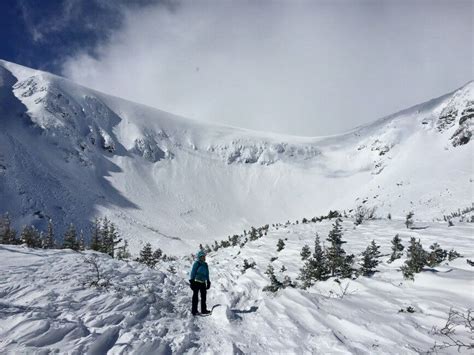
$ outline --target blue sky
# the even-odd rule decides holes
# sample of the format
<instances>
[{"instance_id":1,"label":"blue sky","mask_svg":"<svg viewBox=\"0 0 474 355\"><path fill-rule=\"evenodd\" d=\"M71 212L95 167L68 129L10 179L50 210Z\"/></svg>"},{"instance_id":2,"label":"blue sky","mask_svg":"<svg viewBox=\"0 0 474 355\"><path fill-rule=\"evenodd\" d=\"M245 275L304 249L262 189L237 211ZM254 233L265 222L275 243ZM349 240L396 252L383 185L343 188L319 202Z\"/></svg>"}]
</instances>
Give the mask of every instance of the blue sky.
<instances>
[{"instance_id":1,"label":"blue sky","mask_svg":"<svg viewBox=\"0 0 474 355\"><path fill-rule=\"evenodd\" d=\"M155 0L12 0L1 0L0 5L0 58L17 63L36 68L50 71L60 74L63 60L77 52L85 52L91 55L95 55L95 47L108 39L111 34L119 29L122 23L124 10L138 8L159 2Z\"/></svg>"},{"instance_id":2,"label":"blue sky","mask_svg":"<svg viewBox=\"0 0 474 355\"><path fill-rule=\"evenodd\" d=\"M306 136L335 134L452 91L474 78L473 0L317 0L311 1L187 0L4 0L0 2L0 58L65 76L83 85L193 119L259 130Z\"/></svg>"}]
</instances>

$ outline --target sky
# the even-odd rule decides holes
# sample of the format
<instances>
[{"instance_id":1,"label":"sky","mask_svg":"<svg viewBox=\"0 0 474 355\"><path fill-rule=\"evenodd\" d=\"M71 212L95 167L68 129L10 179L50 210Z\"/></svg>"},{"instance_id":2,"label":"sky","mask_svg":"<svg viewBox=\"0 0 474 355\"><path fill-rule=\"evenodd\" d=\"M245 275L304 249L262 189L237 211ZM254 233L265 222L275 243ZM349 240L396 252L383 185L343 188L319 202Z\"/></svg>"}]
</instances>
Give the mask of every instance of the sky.
<instances>
[{"instance_id":1,"label":"sky","mask_svg":"<svg viewBox=\"0 0 474 355\"><path fill-rule=\"evenodd\" d=\"M0 58L65 76L83 85L193 119L258 130L304 136L316 136L337 134L456 89L474 78L473 1L467 0L336 0L294 1L166 0L0 0Z\"/></svg>"}]
</instances>

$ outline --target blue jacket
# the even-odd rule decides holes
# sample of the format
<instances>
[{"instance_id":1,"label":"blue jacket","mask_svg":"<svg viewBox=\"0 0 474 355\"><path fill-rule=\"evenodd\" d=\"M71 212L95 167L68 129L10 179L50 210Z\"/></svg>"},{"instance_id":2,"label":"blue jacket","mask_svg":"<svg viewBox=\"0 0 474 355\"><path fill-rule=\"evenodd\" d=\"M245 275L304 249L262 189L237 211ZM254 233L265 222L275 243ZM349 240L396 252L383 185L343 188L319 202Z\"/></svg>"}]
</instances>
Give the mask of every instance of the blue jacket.
<instances>
[{"instance_id":1,"label":"blue jacket","mask_svg":"<svg viewBox=\"0 0 474 355\"><path fill-rule=\"evenodd\" d=\"M205 281L209 281L209 272L207 263L199 260L198 260L194 262L190 275L190 280L196 280L204 282Z\"/></svg>"}]
</instances>

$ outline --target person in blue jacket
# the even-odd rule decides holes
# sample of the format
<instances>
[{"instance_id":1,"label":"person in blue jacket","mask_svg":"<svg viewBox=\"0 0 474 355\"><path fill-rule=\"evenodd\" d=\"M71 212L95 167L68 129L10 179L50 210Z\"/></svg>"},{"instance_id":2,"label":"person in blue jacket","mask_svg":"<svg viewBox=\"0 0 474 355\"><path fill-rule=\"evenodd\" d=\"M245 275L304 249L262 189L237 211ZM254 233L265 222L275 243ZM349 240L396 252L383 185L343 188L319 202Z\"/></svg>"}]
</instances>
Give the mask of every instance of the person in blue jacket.
<instances>
[{"instance_id":1,"label":"person in blue jacket","mask_svg":"<svg viewBox=\"0 0 474 355\"><path fill-rule=\"evenodd\" d=\"M205 260L206 260L206 254L204 251L200 250L197 254L196 260L193 265L190 275L190 286L193 291L192 302L192 314L195 315L199 312L197 311L199 292L201 297L201 314L208 314L211 312L207 310L206 301L206 294L211 285L209 274L208 265Z\"/></svg>"}]
</instances>

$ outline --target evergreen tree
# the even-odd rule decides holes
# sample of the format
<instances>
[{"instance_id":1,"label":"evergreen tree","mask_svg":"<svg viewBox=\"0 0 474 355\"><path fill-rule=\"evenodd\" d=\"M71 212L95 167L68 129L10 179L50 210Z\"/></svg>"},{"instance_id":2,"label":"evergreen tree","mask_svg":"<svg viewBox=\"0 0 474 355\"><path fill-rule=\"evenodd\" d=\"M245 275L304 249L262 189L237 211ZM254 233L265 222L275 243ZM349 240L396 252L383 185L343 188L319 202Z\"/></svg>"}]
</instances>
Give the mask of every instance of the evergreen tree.
<instances>
[{"instance_id":1,"label":"evergreen tree","mask_svg":"<svg viewBox=\"0 0 474 355\"><path fill-rule=\"evenodd\" d=\"M270 280L270 285L266 286L263 290L266 291L275 292L282 288L283 286L282 282L281 282L277 279L275 275L273 265L269 264L265 273L269 278Z\"/></svg>"},{"instance_id":2,"label":"evergreen tree","mask_svg":"<svg viewBox=\"0 0 474 355\"><path fill-rule=\"evenodd\" d=\"M79 250L79 244L77 240L77 234L75 226L71 223L64 235L63 244L63 249L71 249L77 251Z\"/></svg>"},{"instance_id":3,"label":"evergreen tree","mask_svg":"<svg viewBox=\"0 0 474 355\"><path fill-rule=\"evenodd\" d=\"M391 242L392 244L391 250L392 248L392 253L388 262L390 263L397 259L399 259L403 254L404 247L401 243L401 239L397 233Z\"/></svg>"},{"instance_id":4,"label":"evergreen tree","mask_svg":"<svg viewBox=\"0 0 474 355\"><path fill-rule=\"evenodd\" d=\"M152 268L155 266L156 262L153 256L152 248L150 243L146 243L143 248L140 252L140 256L138 260L140 262Z\"/></svg>"},{"instance_id":5,"label":"evergreen tree","mask_svg":"<svg viewBox=\"0 0 474 355\"><path fill-rule=\"evenodd\" d=\"M110 223L106 216L104 217L100 226L99 227L100 233L101 247L99 251L103 253L109 254L110 250L111 240L110 242L109 231L109 227Z\"/></svg>"},{"instance_id":6,"label":"evergreen tree","mask_svg":"<svg viewBox=\"0 0 474 355\"><path fill-rule=\"evenodd\" d=\"M403 275L406 279L414 279L414 274L421 272L422 268L426 265L427 261L427 252L423 248L419 240L417 241L413 236L410 241L410 245L407 250L407 259L404 264L401 268Z\"/></svg>"},{"instance_id":7,"label":"evergreen tree","mask_svg":"<svg viewBox=\"0 0 474 355\"><path fill-rule=\"evenodd\" d=\"M327 264L327 259L323 250L321 246L320 240L318 235L316 233L315 241L315 245L314 252L311 258L306 261L303 267L300 271L299 279L303 282L303 288L307 288L311 286L314 282L324 280L327 278L329 272Z\"/></svg>"},{"instance_id":8,"label":"evergreen tree","mask_svg":"<svg viewBox=\"0 0 474 355\"><path fill-rule=\"evenodd\" d=\"M0 218L0 244L18 244L17 235L16 231L11 227L11 221L8 213L7 213Z\"/></svg>"},{"instance_id":9,"label":"evergreen tree","mask_svg":"<svg viewBox=\"0 0 474 355\"><path fill-rule=\"evenodd\" d=\"M351 261L353 261L353 256L346 259L346 254L342 246L346 242L342 240L342 232L341 219L338 217L333 225L333 229L329 233L327 240L330 244L327 250L326 256L327 258L327 263L332 277L333 276L340 275L344 268L344 274L347 275L348 271L351 267Z\"/></svg>"},{"instance_id":10,"label":"evergreen tree","mask_svg":"<svg viewBox=\"0 0 474 355\"><path fill-rule=\"evenodd\" d=\"M427 265L431 267L434 267L440 264L447 258L448 254L448 252L440 247L438 243L435 243L430 246L431 251L428 255L427 258Z\"/></svg>"},{"instance_id":11,"label":"evergreen tree","mask_svg":"<svg viewBox=\"0 0 474 355\"><path fill-rule=\"evenodd\" d=\"M250 262L246 259L244 259L243 262L243 266L242 273L245 273L246 270L250 268L255 268L256 264L254 261Z\"/></svg>"},{"instance_id":12,"label":"evergreen tree","mask_svg":"<svg viewBox=\"0 0 474 355\"><path fill-rule=\"evenodd\" d=\"M284 241L281 239L279 239L277 245L277 250L278 252L284 249L285 245Z\"/></svg>"},{"instance_id":13,"label":"evergreen tree","mask_svg":"<svg viewBox=\"0 0 474 355\"><path fill-rule=\"evenodd\" d=\"M27 247L34 248L41 248L42 243L41 242L40 235L37 229L33 226L27 226L25 227L24 227L20 236L20 242L27 245Z\"/></svg>"},{"instance_id":14,"label":"evergreen tree","mask_svg":"<svg viewBox=\"0 0 474 355\"><path fill-rule=\"evenodd\" d=\"M84 251L86 246L85 237L82 229L81 228L79 235L78 244L77 246L79 251Z\"/></svg>"},{"instance_id":15,"label":"evergreen tree","mask_svg":"<svg viewBox=\"0 0 474 355\"><path fill-rule=\"evenodd\" d=\"M102 233L102 238L103 242L102 249L103 252L109 255L113 258L115 255L115 249L118 244L123 240L120 238L117 230L115 224L111 222L104 218Z\"/></svg>"},{"instance_id":16,"label":"evergreen tree","mask_svg":"<svg viewBox=\"0 0 474 355\"><path fill-rule=\"evenodd\" d=\"M128 242L126 239L123 244L117 248L117 259L122 260L129 260L131 256L131 255L128 249Z\"/></svg>"},{"instance_id":17,"label":"evergreen tree","mask_svg":"<svg viewBox=\"0 0 474 355\"><path fill-rule=\"evenodd\" d=\"M380 251L379 250L380 248L373 239L371 243L362 254L362 259L361 270L364 276L369 276L374 273L376 268L379 264Z\"/></svg>"},{"instance_id":18,"label":"evergreen tree","mask_svg":"<svg viewBox=\"0 0 474 355\"><path fill-rule=\"evenodd\" d=\"M462 257L462 255L453 249L451 249L448 254L448 260L451 261L457 258Z\"/></svg>"},{"instance_id":19,"label":"evergreen tree","mask_svg":"<svg viewBox=\"0 0 474 355\"><path fill-rule=\"evenodd\" d=\"M100 220L99 218L95 218L91 228L91 241L90 248L95 251L99 251L99 253L102 249L102 234Z\"/></svg>"},{"instance_id":20,"label":"evergreen tree","mask_svg":"<svg viewBox=\"0 0 474 355\"><path fill-rule=\"evenodd\" d=\"M352 254L348 255L347 255L343 258L343 262L341 266L340 275L341 278L350 278L353 276L354 270L353 265L355 256Z\"/></svg>"},{"instance_id":21,"label":"evergreen tree","mask_svg":"<svg viewBox=\"0 0 474 355\"><path fill-rule=\"evenodd\" d=\"M51 218L48 222L47 230L45 235L43 241L42 247L45 249L50 249L55 248L55 242L53 224Z\"/></svg>"},{"instance_id":22,"label":"evergreen tree","mask_svg":"<svg viewBox=\"0 0 474 355\"><path fill-rule=\"evenodd\" d=\"M249 236L249 240L252 241L257 240L258 238L257 230L253 227L251 227L250 235Z\"/></svg>"},{"instance_id":23,"label":"evergreen tree","mask_svg":"<svg viewBox=\"0 0 474 355\"><path fill-rule=\"evenodd\" d=\"M308 259L311 255L310 247L308 245L304 245L300 253L301 256L303 261Z\"/></svg>"},{"instance_id":24,"label":"evergreen tree","mask_svg":"<svg viewBox=\"0 0 474 355\"><path fill-rule=\"evenodd\" d=\"M155 261L155 264L161 259L163 255L163 251L160 248L156 249L153 253L153 257Z\"/></svg>"},{"instance_id":25,"label":"evergreen tree","mask_svg":"<svg viewBox=\"0 0 474 355\"><path fill-rule=\"evenodd\" d=\"M414 221L413 216L414 218L414 213L411 211L407 214L405 224L407 228L411 228L413 225Z\"/></svg>"}]
</instances>

